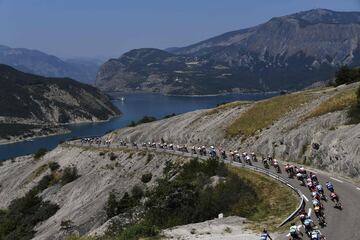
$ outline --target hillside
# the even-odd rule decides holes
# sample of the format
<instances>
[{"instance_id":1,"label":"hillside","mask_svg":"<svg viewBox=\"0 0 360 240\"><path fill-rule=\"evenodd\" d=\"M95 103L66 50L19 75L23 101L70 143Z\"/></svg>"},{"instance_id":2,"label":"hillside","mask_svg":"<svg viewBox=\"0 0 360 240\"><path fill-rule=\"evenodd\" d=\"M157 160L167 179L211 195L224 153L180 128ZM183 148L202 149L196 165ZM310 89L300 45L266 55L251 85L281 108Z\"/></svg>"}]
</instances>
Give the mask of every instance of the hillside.
<instances>
[{"instance_id":1,"label":"hillside","mask_svg":"<svg viewBox=\"0 0 360 240\"><path fill-rule=\"evenodd\" d=\"M106 120L119 114L119 110L113 106L108 97L104 95L97 89L89 85L83 84L70 79L51 78L47 78L18 71L6 65L0 65L0 93L1 97L0 102L0 128L5 124L18 124L13 130L25 129L23 132L27 132L29 128L50 127L55 125L67 123L88 122ZM0 135L3 139L6 132L2 131ZM12 136L11 131L7 135ZM18 134L17 135L21 134L21 130Z\"/></svg>"},{"instance_id":2,"label":"hillside","mask_svg":"<svg viewBox=\"0 0 360 240\"><path fill-rule=\"evenodd\" d=\"M51 216L35 226L34 231L34 240L63 239L71 234L88 234L102 236L107 230L122 231L122 227L128 227L133 225L141 229L143 225L137 225L141 220L144 214L144 208L154 212L149 215L152 224L163 228L179 223L189 223L203 218L210 220L217 216L219 211L227 207L234 206L233 210L229 209L226 215L238 215L252 219L260 224L276 225L295 208L296 202L295 198L288 189L279 185L275 194L271 199L267 198L262 186L277 186L278 183L259 174L253 174L250 170L242 169L239 174L223 175L225 166L217 161L213 161L202 165L195 160L182 156L166 153L156 153L144 150L134 150L119 148L96 148L76 146L65 143L44 156L37 159L32 156L19 157L11 161L6 161L0 165L0 208L5 209L11 205L15 199L21 198L32 189L40 188L39 195L44 202L48 201L57 206L58 210ZM256 234L252 230L246 229L249 225L243 218L233 217L237 225L231 226L239 235L256 239ZM15 239L25 233L12 224L12 231L1 227L5 226L0 210L0 234L7 234ZM112 192L116 199L123 199L120 213L109 215L115 208L111 208L115 201L109 201ZM67 170L76 168L76 174L64 183L64 176ZM129 207L129 199L139 193L142 201ZM204 202L197 200L198 192L208 200ZM193 202L197 201L198 212L190 211L194 207ZM214 204L216 200L217 206L210 211L207 204ZM162 218L157 217L163 211L168 211ZM226 180L234 183L225 186ZM218 188L218 194L210 194ZM222 198L223 194L227 194L226 200ZM144 178L150 174L150 178ZM165 210L162 206L168 206ZM111 227L112 222L116 225ZM181 200L182 204L176 202Z\"/></svg>"},{"instance_id":3,"label":"hillside","mask_svg":"<svg viewBox=\"0 0 360 240\"><path fill-rule=\"evenodd\" d=\"M316 82L329 80L337 68L342 65L358 65L360 61L359 49L360 25L360 12L337 12L321 9L317 9L287 16L274 18L263 24L250 28L231 32L182 48L171 48L166 51L155 49L136 49L129 52L117 59L112 59L102 65L97 75L96 86L106 91L132 91L159 92L169 94L211 94L228 92L251 91L265 91L297 89L301 89Z\"/></svg>"},{"instance_id":4,"label":"hillside","mask_svg":"<svg viewBox=\"0 0 360 240\"><path fill-rule=\"evenodd\" d=\"M55 56L47 54L37 50L32 50L24 48L12 48L0 45L0 63L3 64L9 65L21 71L47 77L67 77L78 80L82 82L90 84L94 83L98 69L102 62L97 60L82 59L80 58L66 60L62 60Z\"/></svg>"},{"instance_id":5,"label":"hillside","mask_svg":"<svg viewBox=\"0 0 360 240\"><path fill-rule=\"evenodd\" d=\"M357 179L360 179L360 163L359 158L360 135L359 112L353 113L358 115L352 123L351 116L353 107L356 103L356 90L360 84L356 83L351 85L343 85L336 88L332 87L320 89L315 89L283 95L254 103L244 102L235 102L223 105L215 109L194 111L167 119L123 129L119 129L107 136L115 141L122 139L131 142L145 142L154 141L158 142L162 139L167 142L191 146L212 145L229 149L240 149L240 151L253 151L263 156L270 155L282 160L291 161L301 164L308 165L330 172Z\"/></svg>"}]
</instances>

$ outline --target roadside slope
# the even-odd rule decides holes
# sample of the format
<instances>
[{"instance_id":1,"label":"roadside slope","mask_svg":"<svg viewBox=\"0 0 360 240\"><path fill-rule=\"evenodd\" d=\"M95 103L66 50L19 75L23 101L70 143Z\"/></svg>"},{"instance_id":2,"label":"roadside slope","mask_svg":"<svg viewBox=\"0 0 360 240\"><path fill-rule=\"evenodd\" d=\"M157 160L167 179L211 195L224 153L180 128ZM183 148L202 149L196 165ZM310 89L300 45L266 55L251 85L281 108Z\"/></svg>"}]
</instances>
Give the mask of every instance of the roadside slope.
<instances>
[{"instance_id":1,"label":"roadside slope","mask_svg":"<svg viewBox=\"0 0 360 240\"><path fill-rule=\"evenodd\" d=\"M130 142L135 142L139 143L153 141L158 142L162 139L169 143L185 144L189 146L208 145L222 146L228 149L238 149L246 151L253 151L264 156L270 155L277 158L313 166L330 172L339 173L345 176L359 178L360 174L360 124L349 124L348 112L351 105L356 102L356 98L351 97L345 105L336 106L330 99L337 98L342 94L348 95L357 88L359 83L335 88L314 89L285 95L251 104L247 103L232 103L210 110L199 110L167 119L132 127L116 130L106 137L115 140L124 139ZM323 104L334 107L321 112ZM267 110L264 115L263 109Z\"/></svg>"}]
</instances>

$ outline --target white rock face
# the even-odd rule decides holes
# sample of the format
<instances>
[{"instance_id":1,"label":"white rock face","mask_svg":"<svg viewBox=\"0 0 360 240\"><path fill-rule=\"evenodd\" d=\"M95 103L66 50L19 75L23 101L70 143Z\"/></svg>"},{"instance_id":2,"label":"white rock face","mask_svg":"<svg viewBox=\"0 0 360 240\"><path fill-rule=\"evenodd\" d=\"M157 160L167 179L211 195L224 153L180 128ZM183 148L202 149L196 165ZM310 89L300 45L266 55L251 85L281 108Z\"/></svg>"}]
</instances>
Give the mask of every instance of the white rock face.
<instances>
[{"instance_id":1,"label":"white rock face","mask_svg":"<svg viewBox=\"0 0 360 240\"><path fill-rule=\"evenodd\" d=\"M85 234L95 230L103 224L106 220L104 208L109 192L114 190L118 194L119 198L126 192L130 192L135 185L139 185L144 188L152 186L157 178L162 175L164 165L166 161L183 161L182 157L165 154L159 154L153 155L152 153L116 150L112 150L118 159L111 161L109 155L104 150L105 156L100 156L101 150L89 150L85 148L60 146L49 153L41 159L37 161L30 156L17 158L14 162L6 161L0 169L0 180L1 184L0 193L0 208L6 208L13 199L23 196L28 191L44 176L49 173L49 168L45 165L52 161L58 162L62 169L67 166L76 166L80 177L74 181L63 186L58 184L49 188L42 193L43 199L58 204L60 208L55 215L50 218L36 227L36 240L57 239L63 239L66 232L60 230L60 225L62 221L70 220L75 224L71 231ZM146 184L141 182L142 174L150 172L153 176L152 181ZM39 171L42 167L44 171Z\"/></svg>"},{"instance_id":2,"label":"white rock face","mask_svg":"<svg viewBox=\"0 0 360 240\"><path fill-rule=\"evenodd\" d=\"M220 219L216 219L199 223L192 224L180 226L169 229L164 230L162 233L165 239L188 240L194 240L198 239L205 240L258 240L260 235L246 229L245 219L243 218L233 216ZM275 235L271 236L275 239Z\"/></svg>"}]
</instances>

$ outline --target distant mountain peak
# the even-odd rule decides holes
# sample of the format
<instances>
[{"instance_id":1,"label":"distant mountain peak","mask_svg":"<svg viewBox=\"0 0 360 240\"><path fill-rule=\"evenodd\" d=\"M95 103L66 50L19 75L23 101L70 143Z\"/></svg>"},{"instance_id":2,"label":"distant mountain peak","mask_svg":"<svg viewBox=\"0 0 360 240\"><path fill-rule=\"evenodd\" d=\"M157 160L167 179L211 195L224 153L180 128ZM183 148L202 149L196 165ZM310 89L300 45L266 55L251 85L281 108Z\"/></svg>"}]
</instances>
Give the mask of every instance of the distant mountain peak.
<instances>
[{"instance_id":1,"label":"distant mountain peak","mask_svg":"<svg viewBox=\"0 0 360 240\"><path fill-rule=\"evenodd\" d=\"M71 78L87 83L93 83L95 79L98 68L102 62L81 61L80 59L76 60L65 61L55 56L47 54L38 50L35 50L23 48L11 48L7 46L0 45L0 63L12 66L18 69L18 70L43 76L50 77L67 77Z\"/></svg>"},{"instance_id":2,"label":"distant mountain peak","mask_svg":"<svg viewBox=\"0 0 360 240\"><path fill-rule=\"evenodd\" d=\"M289 89L300 89L319 81L325 81L332 77L336 69L342 65L360 65L360 12L338 12L325 9L314 9L285 16L277 17L255 27L230 32L184 47L167 49L167 52L156 49L135 49L125 54L119 59L105 63L100 69L96 82L97 86L104 90L113 89L125 89L131 91L155 91L178 94L204 94L240 91L245 89L250 91L257 90L263 91Z\"/></svg>"}]
</instances>

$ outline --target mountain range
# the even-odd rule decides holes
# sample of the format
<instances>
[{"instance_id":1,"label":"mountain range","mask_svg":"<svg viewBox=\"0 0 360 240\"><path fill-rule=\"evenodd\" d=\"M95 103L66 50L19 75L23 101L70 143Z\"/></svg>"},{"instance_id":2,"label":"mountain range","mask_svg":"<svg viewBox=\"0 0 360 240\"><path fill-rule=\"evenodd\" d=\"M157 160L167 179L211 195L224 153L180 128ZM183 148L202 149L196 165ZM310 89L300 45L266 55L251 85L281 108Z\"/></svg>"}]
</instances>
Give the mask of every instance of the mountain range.
<instances>
[{"instance_id":1,"label":"mountain range","mask_svg":"<svg viewBox=\"0 0 360 240\"><path fill-rule=\"evenodd\" d=\"M94 83L98 69L103 62L98 59L78 58L74 58L66 60L63 60L55 56L36 50L32 50L24 48L12 48L0 45L0 63L11 66L21 71L48 77L67 77L78 80L82 82L91 84Z\"/></svg>"},{"instance_id":2,"label":"mountain range","mask_svg":"<svg viewBox=\"0 0 360 240\"><path fill-rule=\"evenodd\" d=\"M132 50L115 59L111 59L101 66L97 76L95 85L105 91L144 92L159 92L167 94L214 94L247 91L272 91L301 89L318 82L330 80L337 69L343 65L360 65L359 41L360 37L360 12L339 12L323 9L315 9L286 16L273 18L267 22L254 27L226 33L204 41L185 47L171 48L164 50L148 48Z\"/></svg>"}]
</instances>

